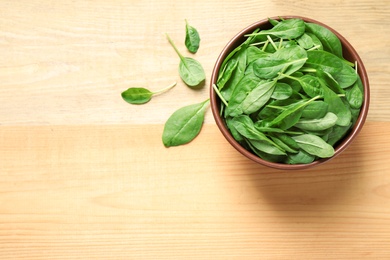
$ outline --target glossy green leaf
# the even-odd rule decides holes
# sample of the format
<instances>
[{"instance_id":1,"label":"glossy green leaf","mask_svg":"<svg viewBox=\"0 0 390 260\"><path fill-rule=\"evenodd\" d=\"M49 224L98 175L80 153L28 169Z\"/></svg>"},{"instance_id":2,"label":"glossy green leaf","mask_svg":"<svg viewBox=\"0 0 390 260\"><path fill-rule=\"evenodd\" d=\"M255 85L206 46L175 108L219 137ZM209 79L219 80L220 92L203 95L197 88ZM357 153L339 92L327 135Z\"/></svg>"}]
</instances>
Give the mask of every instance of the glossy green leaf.
<instances>
[{"instance_id":1,"label":"glossy green leaf","mask_svg":"<svg viewBox=\"0 0 390 260\"><path fill-rule=\"evenodd\" d=\"M334 145L342 139L347 133L350 129L352 125L352 123L347 124L349 125L343 126L335 125L332 129L331 133L330 133L327 141L330 145Z\"/></svg>"},{"instance_id":2,"label":"glossy green leaf","mask_svg":"<svg viewBox=\"0 0 390 260\"><path fill-rule=\"evenodd\" d=\"M277 146L276 147L276 143L273 143L273 144L269 142L261 140L248 140L250 144L258 150L268 154L275 155L286 155L286 152Z\"/></svg>"},{"instance_id":3,"label":"glossy green leaf","mask_svg":"<svg viewBox=\"0 0 390 260\"><path fill-rule=\"evenodd\" d=\"M317 156L321 158L328 158L333 156L334 154L334 148L323 140L323 139L315 135L309 134L303 134L305 135L295 136L291 137L296 141L300 148L304 150L306 152L312 155Z\"/></svg>"},{"instance_id":4,"label":"glossy green leaf","mask_svg":"<svg viewBox=\"0 0 390 260\"><path fill-rule=\"evenodd\" d=\"M210 100L205 101L200 103L187 106L181 108L175 111L168 119L165 124L162 137L163 144L167 147L180 145L185 144L193 140L199 133L202 127L204 119L205 112Z\"/></svg>"},{"instance_id":5,"label":"glossy green leaf","mask_svg":"<svg viewBox=\"0 0 390 260\"><path fill-rule=\"evenodd\" d=\"M300 69L305 63L307 59L307 55L305 50L298 46L292 46L290 47L282 48L271 55L265 58L260 58L254 61L254 71L257 76L264 79L272 79L278 76L282 71L284 75L289 75Z\"/></svg>"},{"instance_id":6,"label":"glossy green leaf","mask_svg":"<svg viewBox=\"0 0 390 260\"><path fill-rule=\"evenodd\" d=\"M189 24L187 20L185 20L186 24L185 30L186 32L185 41L185 45L190 52L195 53L198 51L200 43L200 37L198 32L197 29L190 25Z\"/></svg>"},{"instance_id":7,"label":"glossy green leaf","mask_svg":"<svg viewBox=\"0 0 390 260\"><path fill-rule=\"evenodd\" d=\"M311 119L302 119L297 122L294 126L301 129L311 131L320 131L333 127L336 123L338 118L337 117L334 113L330 112L328 112L323 118Z\"/></svg>"},{"instance_id":8,"label":"glossy green leaf","mask_svg":"<svg viewBox=\"0 0 390 260\"><path fill-rule=\"evenodd\" d=\"M282 129L287 129L291 127L297 123L301 117L304 107L311 103L313 101L319 97L316 97L309 100L296 102L295 104L291 105L290 109L283 111L281 114L271 121L269 126L275 127L279 127Z\"/></svg>"},{"instance_id":9,"label":"glossy green leaf","mask_svg":"<svg viewBox=\"0 0 390 260\"><path fill-rule=\"evenodd\" d=\"M275 136L271 136L272 141L280 147L285 151L288 153L298 153L299 150L296 150L285 143L280 139L279 138Z\"/></svg>"},{"instance_id":10,"label":"glossy green leaf","mask_svg":"<svg viewBox=\"0 0 390 260\"><path fill-rule=\"evenodd\" d=\"M328 111L333 113L337 115L338 118L336 124L341 126L345 126L350 124L351 120L352 117L351 112L348 107L347 107L339 96L330 89L324 85L321 85L321 86L323 90L324 100L328 105Z\"/></svg>"},{"instance_id":11,"label":"glossy green leaf","mask_svg":"<svg viewBox=\"0 0 390 260\"><path fill-rule=\"evenodd\" d=\"M223 88L221 89L221 93L227 101L229 101L231 97L232 94L241 80L245 75L245 71L247 62L247 56L245 50L245 48L242 48L236 53L232 59L235 59L237 63L231 73L230 80L225 83Z\"/></svg>"},{"instance_id":12,"label":"glossy green leaf","mask_svg":"<svg viewBox=\"0 0 390 260\"><path fill-rule=\"evenodd\" d=\"M358 80L353 86L346 90L346 98L352 108L357 109L358 109L362 106L364 99L364 95L361 87L359 87L359 84L362 84L360 78Z\"/></svg>"},{"instance_id":13,"label":"glossy green leaf","mask_svg":"<svg viewBox=\"0 0 390 260\"><path fill-rule=\"evenodd\" d=\"M324 51L317 50L315 51L307 51L307 60L305 64L305 67L313 68L317 70L321 70L328 73L332 75L333 78L337 81L341 88L346 88L350 86L355 83L357 79L357 75L355 71L352 67L347 65L345 62L335 55L331 53Z\"/></svg>"},{"instance_id":14,"label":"glossy green leaf","mask_svg":"<svg viewBox=\"0 0 390 260\"><path fill-rule=\"evenodd\" d=\"M274 27L268 30L262 30L257 33L253 34L254 35L270 35L275 36L282 39L294 39L300 37L305 31L305 23L300 19L287 19L277 23Z\"/></svg>"},{"instance_id":15,"label":"glossy green leaf","mask_svg":"<svg viewBox=\"0 0 390 260\"><path fill-rule=\"evenodd\" d=\"M309 49L313 47L314 45L313 39L307 34L305 33L300 36L300 37L296 39L297 43L303 48L305 49Z\"/></svg>"},{"instance_id":16,"label":"glossy green leaf","mask_svg":"<svg viewBox=\"0 0 390 260\"><path fill-rule=\"evenodd\" d=\"M250 114L257 111L268 102L274 90L276 83L276 81L266 81L259 84L253 89L249 92L241 104L241 108L244 114Z\"/></svg>"},{"instance_id":17,"label":"glossy green leaf","mask_svg":"<svg viewBox=\"0 0 390 260\"><path fill-rule=\"evenodd\" d=\"M176 85L176 82L165 88L155 92L151 92L151 91L145 88L130 88L125 91L121 93L122 98L127 102L131 104L143 104L148 102L151 100L152 96L163 93L163 92L167 91Z\"/></svg>"},{"instance_id":18,"label":"glossy green leaf","mask_svg":"<svg viewBox=\"0 0 390 260\"><path fill-rule=\"evenodd\" d=\"M205 80L205 74L204 70L202 66L198 61L194 59L189 57L185 57L181 54L168 34L166 34L168 40L174 49L177 54L180 58L179 70L179 74L181 78L188 86L192 88L199 87Z\"/></svg>"},{"instance_id":19,"label":"glossy green leaf","mask_svg":"<svg viewBox=\"0 0 390 260\"><path fill-rule=\"evenodd\" d=\"M232 75L238 64L238 60L236 59L231 59L226 65L224 69L219 75L217 82L217 85L219 89L220 91L230 79L232 76Z\"/></svg>"},{"instance_id":20,"label":"glossy green leaf","mask_svg":"<svg viewBox=\"0 0 390 260\"><path fill-rule=\"evenodd\" d=\"M293 91L290 85L285 83L279 82L277 82L275 86L275 88L271 96L271 98L278 100L284 100L290 98L293 92Z\"/></svg>"},{"instance_id":21,"label":"glossy green leaf","mask_svg":"<svg viewBox=\"0 0 390 260\"><path fill-rule=\"evenodd\" d=\"M151 100L153 93L147 89L145 88L130 88L121 93L122 98L127 102L131 104L143 104L148 102Z\"/></svg>"},{"instance_id":22,"label":"glossy green leaf","mask_svg":"<svg viewBox=\"0 0 390 260\"><path fill-rule=\"evenodd\" d=\"M323 101L318 100L312 102L305 107L302 112L302 118L311 119L321 118L325 116L328 110L328 104Z\"/></svg>"},{"instance_id":23,"label":"glossy green leaf","mask_svg":"<svg viewBox=\"0 0 390 260\"><path fill-rule=\"evenodd\" d=\"M179 74L180 76L186 84L190 87L197 87L203 83L204 83L205 79L205 73L203 68L201 64L196 60L192 58L188 57L184 57L181 61L179 65Z\"/></svg>"},{"instance_id":24,"label":"glossy green leaf","mask_svg":"<svg viewBox=\"0 0 390 260\"><path fill-rule=\"evenodd\" d=\"M258 78L254 76L249 74L250 75L245 75L238 83L233 92L231 96L231 100L228 101L228 106L225 111L225 114L233 117L242 114L243 112L241 104L245 99L250 91L260 84L262 84L262 81Z\"/></svg>"},{"instance_id":25,"label":"glossy green leaf","mask_svg":"<svg viewBox=\"0 0 390 260\"><path fill-rule=\"evenodd\" d=\"M306 152L302 150L295 154L288 154L288 157L286 161L287 164L307 164L312 163L315 159L316 157L313 155L309 154Z\"/></svg>"},{"instance_id":26,"label":"glossy green leaf","mask_svg":"<svg viewBox=\"0 0 390 260\"><path fill-rule=\"evenodd\" d=\"M342 58L342 48L340 40L338 38L333 32L326 28L318 24L312 23L305 23L306 27L306 32L312 33L313 34L320 40L325 51L327 51L334 54L339 57Z\"/></svg>"}]
</instances>

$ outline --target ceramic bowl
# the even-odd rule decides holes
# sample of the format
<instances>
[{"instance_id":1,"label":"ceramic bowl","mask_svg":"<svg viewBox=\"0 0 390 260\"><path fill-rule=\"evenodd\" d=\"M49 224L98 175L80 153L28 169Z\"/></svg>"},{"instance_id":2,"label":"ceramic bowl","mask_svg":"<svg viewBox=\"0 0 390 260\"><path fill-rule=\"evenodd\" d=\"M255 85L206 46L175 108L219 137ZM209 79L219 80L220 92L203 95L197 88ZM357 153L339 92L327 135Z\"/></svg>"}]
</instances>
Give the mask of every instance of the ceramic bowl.
<instances>
[{"instance_id":1,"label":"ceramic bowl","mask_svg":"<svg viewBox=\"0 0 390 260\"><path fill-rule=\"evenodd\" d=\"M308 22L315 23L327 28L335 34L340 39L342 46L344 58L351 62L357 62L358 73L362 81L364 88L364 100L360 114L355 124L342 140L341 140L334 146L335 152L333 156L329 158L320 159L308 164L294 164L276 163L264 160L242 146L234 139L226 125L224 119L220 115L220 108L221 102L218 96L212 86L217 83L218 76L222 63L229 53L246 40L245 35L252 33L256 28L264 29L268 29L272 27L267 18L254 23L240 31L231 39L223 49L218 58L213 69L210 81L210 93L211 107L214 118L219 129L228 142L240 153L254 162L270 167L283 170L293 170L310 168L325 163L342 153L352 142L357 136L361 130L365 122L369 107L369 83L367 74L363 62L354 48L342 35L327 25L313 19L299 16L279 16L270 18L280 20L280 18L287 19L294 18L298 18Z\"/></svg>"}]
</instances>

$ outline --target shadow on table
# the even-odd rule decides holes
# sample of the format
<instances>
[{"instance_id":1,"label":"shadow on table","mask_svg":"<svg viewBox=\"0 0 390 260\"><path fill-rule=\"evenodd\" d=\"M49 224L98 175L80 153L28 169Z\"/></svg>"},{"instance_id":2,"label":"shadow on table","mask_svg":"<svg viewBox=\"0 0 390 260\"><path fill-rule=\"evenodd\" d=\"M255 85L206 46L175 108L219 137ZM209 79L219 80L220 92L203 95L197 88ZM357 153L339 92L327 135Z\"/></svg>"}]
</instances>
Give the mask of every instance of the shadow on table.
<instances>
[{"instance_id":1,"label":"shadow on table","mask_svg":"<svg viewBox=\"0 0 390 260\"><path fill-rule=\"evenodd\" d=\"M248 175L254 188L258 193L258 199L271 206L277 208L305 207L306 210L315 210L318 206L351 204L356 196L354 195L358 190L364 186L364 176L369 173L364 171L366 162L362 151L367 148L361 147L361 142L357 141L337 157L322 165L313 168L300 171L284 171L272 169L257 165L250 169Z\"/></svg>"}]
</instances>

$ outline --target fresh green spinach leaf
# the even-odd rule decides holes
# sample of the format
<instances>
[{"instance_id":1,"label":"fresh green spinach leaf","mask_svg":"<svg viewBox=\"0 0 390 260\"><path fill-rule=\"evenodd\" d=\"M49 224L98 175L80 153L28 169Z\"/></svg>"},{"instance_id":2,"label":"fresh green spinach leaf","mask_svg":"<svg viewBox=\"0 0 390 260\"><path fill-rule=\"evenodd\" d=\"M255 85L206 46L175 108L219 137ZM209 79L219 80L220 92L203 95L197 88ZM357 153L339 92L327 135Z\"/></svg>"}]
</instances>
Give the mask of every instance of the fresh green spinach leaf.
<instances>
[{"instance_id":1,"label":"fresh green spinach leaf","mask_svg":"<svg viewBox=\"0 0 390 260\"><path fill-rule=\"evenodd\" d=\"M187 20L185 20L186 25L185 29L186 33L185 40L185 45L187 48L191 53L195 53L198 51L200 43L200 37L198 32L197 29L190 25L189 24Z\"/></svg>"},{"instance_id":2,"label":"fresh green spinach leaf","mask_svg":"<svg viewBox=\"0 0 390 260\"><path fill-rule=\"evenodd\" d=\"M205 111L209 104L209 99L208 99L200 103L186 106L179 109L174 112L168 119L165 124L162 136L163 143L166 147L182 145L187 143L193 140L199 133L202 127L204 119Z\"/></svg>"},{"instance_id":3,"label":"fresh green spinach leaf","mask_svg":"<svg viewBox=\"0 0 390 260\"><path fill-rule=\"evenodd\" d=\"M205 80L205 74L204 70L202 66L198 61L194 59L189 57L185 57L181 54L168 34L166 34L168 40L174 49L177 54L180 58L179 70L179 74L182 79L189 87L194 88L199 87Z\"/></svg>"},{"instance_id":4,"label":"fresh green spinach leaf","mask_svg":"<svg viewBox=\"0 0 390 260\"><path fill-rule=\"evenodd\" d=\"M151 92L151 91L145 88L139 88L135 87L127 89L127 90L122 92L121 95L123 99L127 102L131 104L143 104L149 102L152 98L152 96L160 94L167 91L172 88L176 85L176 82L165 88L155 92Z\"/></svg>"},{"instance_id":5,"label":"fresh green spinach leaf","mask_svg":"<svg viewBox=\"0 0 390 260\"><path fill-rule=\"evenodd\" d=\"M328 158L333 156L334 154L334 148L326 142L321 138L315 135L309 134L302 134L304 135L296 136L292 137L297 143L299 147L309 154L320 157L321 158Z\"/></svg>"}]
</instances>

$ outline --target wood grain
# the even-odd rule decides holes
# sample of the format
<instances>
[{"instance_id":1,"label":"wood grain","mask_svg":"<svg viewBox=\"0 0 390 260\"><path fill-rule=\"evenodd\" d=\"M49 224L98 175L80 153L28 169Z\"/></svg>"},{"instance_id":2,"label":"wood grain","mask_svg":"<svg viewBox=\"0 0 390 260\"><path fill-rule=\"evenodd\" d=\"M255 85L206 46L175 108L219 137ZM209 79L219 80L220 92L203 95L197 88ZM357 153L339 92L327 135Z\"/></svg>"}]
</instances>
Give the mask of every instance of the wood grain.
<instances>
[{"instance_id":1,"label":"wood grain","mask_svg":"<svg viewBox=\"0 0 390 260\"><path fill-rule=\"evenodd\" d=\"M30 0L1 0L0 5L0 192L0 259L338 259L390 259L390 168L389 164L390 94L390 50L389 1L357 0L302 1L290 0L259 1L251 0L234 1L100 0L72 1ZM345 36L359 53L367 69L371 86L371 104L367 122L358 138L343 154L323 166L299 172L287 172L266 168L249 161L232 148L221 135L215 124L210 110L206 114L206 123L197 139L188 145L166 149L161 142L163 124L172 112L184 105L202 101L208 97L209 87L207 81L203 88L195 91L185 86L178 76L178 58L163 34L168 32L184 55L196 58L204 65L208 82L215 62L224 45L241 29L265 17L290 14L310 17L326 23ZM156 90L174 82L178 82L176 87L143 106L130 106L121 99L120 93L130 87L141 86ZM201 47L195 56L184 49L184 18L197 28L201 36Z\"/></svg>"},{"instance_id":2,"label":"wood grain","mask_svg":"<svg viewBox=\"0 0 390 260\"><path fill-rule=\"evenodd\" d=\"M390 144L383 136L388 135L390 123L370 123L366 125L358 138L343 154L324 165L310 170L288 172L266 168L244 158L227 143L215 125L205 125L199 137L189 145L165 149L161 142L162 127L158 125L140 126L62 126L0 127L0 159L0 213L0 254L3 259L86 259L161 259L196 258L235 259L264 257L273 259L284 258L362 259L368 257L377 259L390 257L390 208L390 165L382 162L389 160Z\"/></svg>"},{"instance_id":3,"label":"wood grain","mask_svg":"<svg viewBox=\"0 0 390 260\"><path fill-rule=\"evenodd\" d=\"M371 82L372 98L369 120L390 121L390 110L386 108L390 101L390 89L386 86L390 79L390 69L388 63L390 59L390 28L388 21L390 6L387 1L360 0L356 1L229 1L155 1L76 1L61 3L50 1L18 1L2 0L0 6L2 12L0 23L0 104L3 111L0 115L1 124L13 125L56 124L161 124L178 107L203 100L208 97L209 84L199 91L193 91L183 84L177 73L179 59L163 34L168 32L183 53L199 60L204 66L208 83L214 63L225 44L241 29L259 20L270 16L292 14L311 17L328 24L345 36L357 50L365 64ZM130 87L141 86L156 90L175 82L180 83L168 93L160 96L146 106L130 107L121 100L120 93ZM201 47L196 55L189 54L184 47L184 19L188 19L199 31L201 36ZM206 123L214 123L210 113L206 119Z\"/></svg>"}]
</instances>

